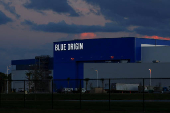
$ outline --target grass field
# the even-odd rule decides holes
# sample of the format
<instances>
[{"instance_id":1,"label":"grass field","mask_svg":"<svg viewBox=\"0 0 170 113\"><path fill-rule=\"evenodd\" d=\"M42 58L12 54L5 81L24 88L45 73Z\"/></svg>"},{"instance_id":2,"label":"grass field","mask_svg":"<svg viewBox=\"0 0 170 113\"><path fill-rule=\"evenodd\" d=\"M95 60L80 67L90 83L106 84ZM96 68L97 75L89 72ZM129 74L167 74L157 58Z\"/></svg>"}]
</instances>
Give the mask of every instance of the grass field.
<instances>
[{"instance_id":1,"label":"grass field","mask_svg":"<svg viewBox=\"0 0 170 113\"><path fill-rule=\"evenodd\" d=\"M81 102L81 106L80 107L80 102L76 102L60 101L54 101L53 104L53 109L62 110L80 110L80 108L83 110L87 110L108 111L109 109L109 103L107 102ZM29 109L52 109L52 102L50 101L26 101L25 103L22 101L1 101L1 108L16 109L24 108ZM141 102L111 102L110 105L110 110L115 111L143 111L143 103ZM164 102L148 102L144 104L145 108L145 111L170 111L170 103Z\"/></svg>"},{"instance_id":2,"label":"grass field","mask_svg":"<svg viewBox=\"0 0 170 113\"><path fill-rule=\"evenodd\" d=\"M82 100L92 100L90 101L67 101L70 100L79 100L80 98L80 94L54 94L53 97L53 102L52 99L52 94L29 94L24 96L23 94L1 94L0 97L0 108L3 109L15 109L13 110L21 109L25 110L27 109L31 109L37 111L34 109L44 109L44 111L49 110L53 111L57 110L64 113L63 110L67 112L68 110L74 111L74 113L78 110L87 112L99 111L96 113L100 113L102 111L110 112L109 111L109 101L93 101L96 100L108 100L109 98L109 94L82 94L81 97ZM130 112L128 111L135 112L139 112L143 111L143 102L133 102L129 101L125 102L114 102L110 101L110 110L116 112L114 111ZM170 112L170 102L145 102L144 105L144 110L146 111L161 112ZM143 94L111 94L111 95L110 99L113 100L143 100ZM170 94L144 94L145 100L170 100ZM54 110L52 110L52 105L53 107ZM12 113L13 111L8 111Z\"/></svg>"},{"instance_id":3,"label":"grass field","mask_svg":"<svg viewBox=\"0 0 170 113\"><path fill-rule=\"evenodd\" d=\"M1 113L113 113L113 111L102 111L88 110L58 110L54 109L56 110L48 109L43 110L45 109L0 109L1 111ZM140 112L134 111L135 112L129 111L114 111L114 113L142 113L144 112ZM153 112L149 111L145 111L145 113L170 113L168 112L155 112L155 111Z\"/></svg>"},{"instance_id":4,"label":"grass field","mask_svg":"<svg viewBox=\"0 0 170 113\"><path fill-rule=\"evenodd\" d=\"M110 97L111 100L143 100L143 94L141 93L137 93L131 94L123 93L125 94L113 93L115 94L111 94ZM109 94L81 94L81 99L84 100L108 100L109 98ZM147 100L170 100L170 94L159 94L147 93L145 94L144 95L144 99ZM53 94L53 100L79 100L80 98L80 94ZM25 96L26 100L51 100L52 98L52 94L26 94ZM13 93L15 94L0 94L0 99L3 100L24 100L24 94L17 94Z\"/></svg>"}]
</instances>

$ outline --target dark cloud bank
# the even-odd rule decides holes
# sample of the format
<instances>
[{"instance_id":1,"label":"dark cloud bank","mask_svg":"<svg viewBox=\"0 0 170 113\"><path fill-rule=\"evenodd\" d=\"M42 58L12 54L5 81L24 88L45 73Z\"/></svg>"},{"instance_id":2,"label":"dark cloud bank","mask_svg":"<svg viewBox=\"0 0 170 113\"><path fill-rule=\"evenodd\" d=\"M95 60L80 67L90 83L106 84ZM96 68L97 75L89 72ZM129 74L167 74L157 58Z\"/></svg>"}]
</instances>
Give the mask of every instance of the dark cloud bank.
<instances>
[{"instance_id":1,"label":"dark cloud bank","mask_svg":"<svg viewBox=\"0 0 170 113\"><path fill-rule=\"evenodd\" d=\"M15 7L14 6L10 6L12 2L5 3L4 1L0 1L0 5L1 3L3 5L5 9L11 13L17 17L15 18L20 18L20 15L16 13Z\"/></svg>"},{"instance_id":2,"label":"dark cloud bank","mask_svg":"<svg viewBox=\"0 0 170 113\"><path fill-rule=\"evenodd\" d=\"M0 12L0 25L5 24L9 22L12 22L12 19L8 17L1 11Z\"/></svg>"},{"instance_id":3,"label":"dark cloud bank","mask_svg":"<svg viewBox=\"0 0 170 113\"><path fill-rule=\"evenodd\" d=\"M118 24L112 23L106 23L105 26L94 25L90 26L82 25L77 25L73 24L69 25L64 22L66 21L62 21L58 23L55 23L51 22L47 24L38 25L33 22L29 21L30 20L26 20L20 24L25 25L30 25L32 30L40 31L49 32L53 32L68 33L72 34L73 33L77 33L92 32L115 32L126 31L126 28L116 25Z\"/></svg>"},{"instance_id":4,"label":"dark cloud bank","mask_svg":"<svg viewBox=\"0 0 170 113\"><path fill-rule=\"evenodd\" d=\"M134 26L138 26L140 27L133 30L137 32L138 33L144 35L155 35L167 37L170 37L170 32L169 34L170 28L170 12L169 14L170 8L170 0L103 0L83 0L86 1L86 2L95 6L99 6L101 10L101 15L102 13L105 17L105 18L110 20L115 21L121 26L128 26L132 25Z\"/></svg>"},{"instance_id":5,"label":"dark cloud bank","mask_svg":"<svg viewBox=\"0 0 170 113\"><path fill-rule=\"evenodd\" d=\"M75 12L75 10L69 5L67 0L30 0L30 2L23 5L25 6L25 7L29 9L42 10L51 10L58 13L62 14L63 13L69 13L71 17L72 16L79 16L79 14Z\"/></svg>"},{"instance_id":6,"label":"dark cloud bank","mask_svg":"<svg viewBox=\"0 0 170 113\"><path fill-rule=\"evenodd\" d=\"M114 21L110 23L106 23L105 26L95 26L75 25L76 24L69 25L64 22L55 23L51 23L39 25L36 24L27 20L24 23L31 26L32 29L37 31L52 32L72 33L93 32L120 32L118 31L132 32L126 29L130 26L139 26L132 31L142 35L146 35L150 36L155 35L165 37L170 37L170 12L169 14L170 9L169 4L170 6L170 0L140 0L142 1L136 0L83 0L90 4L95 6L99 6L100 8L100 14L104 15L106 19ZM52 10L58 13L70 13L72 17L73 16L78 16L78 15L74 10L68 3L67 0L30 0L31 2L24 5L27 8L31 8L37 10Z\"/></svg>"}]
</instances>

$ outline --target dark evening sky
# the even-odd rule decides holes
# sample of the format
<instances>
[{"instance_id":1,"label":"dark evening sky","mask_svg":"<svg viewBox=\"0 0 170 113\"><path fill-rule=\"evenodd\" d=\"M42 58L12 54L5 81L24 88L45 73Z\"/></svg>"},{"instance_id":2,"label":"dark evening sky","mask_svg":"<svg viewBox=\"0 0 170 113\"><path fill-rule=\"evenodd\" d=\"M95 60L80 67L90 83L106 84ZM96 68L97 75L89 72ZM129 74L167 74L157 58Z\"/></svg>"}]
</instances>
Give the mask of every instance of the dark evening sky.
<instances>
[{"instance_id":1,"label":"dark evening sky","mask_svg":"<svg viewBox=\"0 0 170 113\"><path fill-rule=\"evenodd\" d=\"M53 42L60 41L78 39L102 38L129 37L155 38L164 39L169 39L170 35L170 0L0 0L0 66L0 72L6 73L6 69L8 65L10 65L11 60L25 59L29 59L39 55L48 55L53 56L52 51L53 53Z\"/></svg>"}]
</instances>

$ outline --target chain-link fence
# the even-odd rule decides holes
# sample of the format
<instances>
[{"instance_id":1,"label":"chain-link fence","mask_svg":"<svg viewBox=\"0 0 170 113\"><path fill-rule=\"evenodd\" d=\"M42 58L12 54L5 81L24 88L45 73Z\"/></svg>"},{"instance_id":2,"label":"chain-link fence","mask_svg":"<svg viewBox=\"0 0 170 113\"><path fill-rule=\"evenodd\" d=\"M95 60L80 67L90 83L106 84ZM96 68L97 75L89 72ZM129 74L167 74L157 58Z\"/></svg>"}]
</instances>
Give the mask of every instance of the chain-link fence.
<instances>
[{"instance_id":1,"label":"chain-link fence","mask_svg":"<svg viewBox=\"0 0 170 113\"><path fill-rule=\"evenodd\" d=\"M170 111L169 104L170 106L170 81L169 83L170 78L129 78L101 79L91 79L85 78L87 79L77 79L47 80L10 80L12 81L2 80L0 82L0 108L26 108L61 109L70 109L68 110L75 109L103 110L122 111Z\"/></svg>"}]
</instances>

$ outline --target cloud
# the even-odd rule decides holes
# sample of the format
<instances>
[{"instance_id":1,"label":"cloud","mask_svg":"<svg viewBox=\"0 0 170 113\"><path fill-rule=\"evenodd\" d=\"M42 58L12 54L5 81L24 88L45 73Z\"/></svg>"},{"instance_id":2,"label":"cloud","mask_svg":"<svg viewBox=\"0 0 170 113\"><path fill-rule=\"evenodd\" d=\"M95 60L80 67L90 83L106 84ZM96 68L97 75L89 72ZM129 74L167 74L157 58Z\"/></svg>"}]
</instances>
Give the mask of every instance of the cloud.
<instances>
[{"instance_id":1,"label":"cloud","mask_svg":"<svg viewBox=\"0 0 170 113\"><path fill-rule=\"evenodd\" d=\"M113 21L117 23L118 25L126 27L129 26L140 26L135 31L140 34L142 31L142 35L150 35L165 36L169 36L170 24L169 19L170 21L170 15L169 10L170 12L170 6L169 8L170 1L168 0L141 0L143 1L135 0L105 0L103 3L103 0L83 0L90 4L95 6L99 6L100 8L100 13L105 16L105 18ZM150 31L154 31L152 33L148 32ZM164 31L163 32L163 33L160 32ZM148 30L143 30L146 29ZM156 33L158 34L153 34Z\"/></svg>"},{"instance_id":2,"label":"cloud","mask_svg":"<svg viewBox=\"0 0 170 113\"><path fill-rule=\"evenodd\" d=\"M69 33L71 34L72 33L77 33L92 32L113 32L126 31L127 29L123 27L116 25L118 24L112 23L106 23L105 26L94 25L90 26L82 25L71 24L71 25L65 23L65 21L62 21L58 23L49 22L51 23L38 25L37 24L31 21L27 20L26 20L20 24L25 25L30 25L32 30L38 31L51 32Z\"/></svg>"},{"instance_id":3,"label":"cloud","mask_svg":"<svg viewBox=\"0 0 170 113\"><path fill-rule=\"evenodd\" d=\"M79 37L81 38L79 39L89 39L96 38L98 36L94 33L81 33Z\"/></svg>"},{"instance_id":4,"label":"cloud","mask_svg":"<svg viewBox=\"0 0 170 113\"><path fill-rule=\"evenodd\" d=\"M12 22L12 19L8 17L2 12L0 10L0 25L5 24L9 22Z\"/></svg>"},{"instance_id":5,"label":"cloud","mask_svg":"<svg viewBox=\"0 0 170 113\"><path fill-rule=\"evenodd\" d=\"M21 25L27 25L32 26L36 25L33 21L27 20L23 21L25 22L21 22Z\"/></svg>"},{"instance_id":6,"label":"cloud","mask_svg":"<svg viewBox=\"0 0 170 113\"><path fill-rule=\"evenodd\" d=\"M79 14L75 12L75 10L69 5L67 0L30 0L30 2L28 2L25 4L24 5L25 7L29 9L40 10L51 10L60 14L65 13L63 14L68 13L69 13L71 17L72 16L79 16Z\"/></svg>"},{"instance_id":7,"label":"cloud","mask_svg":"<svg viewBox=\"0 0 170 113\"><path fill-rule=\"evenodd\" d=\"M169 37L165 37L153 36L144 36L144 38L150 38L157 39L170 40L170 38Z\"/></svg>"},{"instance_id":8,"label":"cloud","mask_svg":"<svg viewBox=\"0 0 170 113\"><path fill-rule=\"evenodd\" d=\"M0 1L0 4L2 4L6 10L10 12L11 13L16 16L17 19L20 18L20 15L17 14L14 6L9 6L13 3L10 2L6 3L2 1Z\"/></svg>"}]
</instances>

